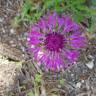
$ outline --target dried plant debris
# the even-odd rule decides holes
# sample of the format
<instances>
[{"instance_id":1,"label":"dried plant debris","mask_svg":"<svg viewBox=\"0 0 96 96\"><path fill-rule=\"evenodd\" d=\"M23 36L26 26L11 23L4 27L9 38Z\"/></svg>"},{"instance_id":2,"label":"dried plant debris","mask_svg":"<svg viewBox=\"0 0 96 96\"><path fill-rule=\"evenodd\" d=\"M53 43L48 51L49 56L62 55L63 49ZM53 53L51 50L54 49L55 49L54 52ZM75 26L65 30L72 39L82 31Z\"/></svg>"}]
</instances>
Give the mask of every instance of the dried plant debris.
<instances>
[{"instance_id":1,"label":"dried plant debris","mask_svg":"<svg viewBox=\"0 0 96 96\"><path fill-rule=\"evenodd\" d=\"M0 54L2 54L2 55L14 60L18 60L16 61L21 60L21 61L24 60L24 58L21 51L15 48L13 48L10 46L6 44L0 42Z\"/></svg>"},{"instance_id":2,"label":"dried plant debris","mask_svg":"<svg viewBox=\"0 0 96 96\"><path fill-rule=\"evenodd\" d=\"M0 96L8 96L9 93L13 91L17 91L18 89L18 78L20 75L20 66L19 66L15 63L17 62L9 61L4 57L0 55Z\"/></svg>"},{"instance_id":3,"label":"dried plant debris","mask_svg":"<svg viewBox=\"0 0 96 96\"><path fill-rule=\"evenodd\" d=\"M23 20L20 24L19 26L18 24L18 20L21 13L20 13L22 9L22 5L24 4L24 0L0 0L0 96L33 96L37 95L34 93L38 92L38 96L96 96L96 28L92 27L94 31L86 30L89 32L85 32L87 35L89 41L87 42L89 43L87 49L82 52L78 63L73 65L71 68L63 72L44 72L44 69L43 71L43 75L38 72L42 71L38 68L36 63L32 62L29 58L30 57L28 54L27 62L25 62L22 66L22 60L25 60L25 57L22 56L29 53L26 52L26 46L27 46L26 42L26 38L28 33L28 27L30 23ZM54 0L29 0L34 2L34 4L38 7L35 7L39 10L42 10L41 6L43 1L47 4L45 7L48 5L48 9L52 9L52 7L50 8L51 4L50 2L55 2ZM84 23L82 20L81 24L87 28L91 25L87 23L89 22L85 20L84 20ZM37 17L41 15L41 11L37 11L36 15ZM62 11L60 7L64 5L60 5L59 10L58 9L58 3L56 7L58 11ZM80 1L85 2L85 0L74 0L78 2ZM32 14L31 15L28 8L28 15L31 16ZM18 27L14 29L14 25L15 27L17 23ZM65 0L66 2L69 1L75 1L73 0ZM57 0L55 1L61 2L61 0ZM82 19L80 15L80 18L76 19ZM15 22L12 21L14 21L13 19L15 18ZM95 23L96 20L93 19ZM2 41L4 42L2 44L1 40ZM35 13L33 9L34 15ZM34 8L34 6L31 7ZM96 0L91 0L94 1ZM26 7L25 10L26 12ZM22 53L24 52L25 54ZM78 13L77 16L78 17Z\"/></svg>"}]
</instances>

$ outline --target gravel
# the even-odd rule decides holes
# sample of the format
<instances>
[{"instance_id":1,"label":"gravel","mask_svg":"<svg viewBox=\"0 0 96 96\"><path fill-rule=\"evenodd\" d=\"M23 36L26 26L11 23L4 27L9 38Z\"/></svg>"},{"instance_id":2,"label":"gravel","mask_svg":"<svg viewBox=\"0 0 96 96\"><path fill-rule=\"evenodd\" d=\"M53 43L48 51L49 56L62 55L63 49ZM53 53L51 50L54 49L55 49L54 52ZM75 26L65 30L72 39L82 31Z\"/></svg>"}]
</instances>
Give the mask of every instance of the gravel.
<instances>
[{"instance_id":1,"label":"gravel","mask_svg":"<svg viewBox=\"0 0 96 96\"><path fill-rule=\"evenodd\" d=\"M34 65L32 61L31 63L30 56L27 51L27 45L26 41L29 23L28 25L26 22L22 22L22 23L18 28L14 28L11 26L12 22L12 21L17 14L20 14L20 9L22 5L23 1L24 0L0 0L0 42L1 42L8 45L8 46L16 48L16 50L19 50L24 57L24 60L27 61L27 62L23 64L22 68L20 68L21 76L22 77L17 78L18 76L13 74L17 73L15 72L16 68L17 68L15 64L17 61L13 58L7 55L7 62L9 62L9 63L5 65L6 61L2 61L5 62L4 65L0 63L0 82L3 81L0 85L0 86L4 86L0 88L0 92L4 89L2 89L5 85L5 87L9 87L7 88L11 89L13 85L14 86L13 90L17 86L18 91L11 90L12 93L14 93L14 96L26 96L26 94L29 90L33 90L34 86L34 80L32 83L32 81L34 77L38 72L36 65ZM94 31L92 36L93 36L89 41L88 48L85 49L82 55L82 52L81 55L80 59L77 63L67 70L63 72L55 73L51 72L49 73L45 72L44 71L42 80L44 80L44 86L42 86L46 89L46 93L47 93L55 88L59 89L57 90L59 91L55 90L55 92L49 94L52 94L48 96L56 96L53 94L58 93L61 95L59 96L96 96L96 38L94 38L96 34L96 32ZM59 81L61 77L65 80L64 84L62 85L57 81ZM18 82L16 86L14 83L14 79L12 78L16 78L16 79L19 83ZM10 60L14 62L14 64L10 62ZM13 84L12 85L11 87L9 83ZM6 95L1 95L3 96L7 96L8 94ZM25 88L21 87L24 86ZM58 88L59 85L60 88ZM91 56L92 58L89 57ZM55 95L58 96L60 95ZM11 96L10 94L9 96ZM19 61L20 63L20 60ZM9 74L6 74L7 73ZM65 94L67 95L64 95Z\"/></svg>"}]
</instances>

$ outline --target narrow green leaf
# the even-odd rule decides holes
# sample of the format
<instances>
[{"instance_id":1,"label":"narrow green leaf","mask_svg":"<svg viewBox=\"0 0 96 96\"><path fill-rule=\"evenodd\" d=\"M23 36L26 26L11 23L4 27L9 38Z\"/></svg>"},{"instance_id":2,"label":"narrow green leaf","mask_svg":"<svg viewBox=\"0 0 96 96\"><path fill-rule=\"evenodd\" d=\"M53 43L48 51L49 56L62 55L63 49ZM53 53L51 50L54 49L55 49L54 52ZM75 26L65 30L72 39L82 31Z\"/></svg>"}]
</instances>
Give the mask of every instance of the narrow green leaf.
<instances>
[{"instance_id":1,"label":"narrow green leaf","mask_svg":"<svg viewBox=\"0 0 96 96\"><path fill-rule=\"evenodd\" d=\"M27 92L27 96L35 96L33 92L31 90L28 94Z\"/></svg>"},{"instance_id":2,"label":"narrow green leaf","mask_svg":"<svg viewBox=\"0 0 96 96\"><path fill-rule=\"evenodd\" d=\"M61 79L60 82L61 85L64 85L65 80L63 79Z\"/></svg>"},{"instance_id":3,"label":"narrow green leaf","mask_svg":"<svg viewBox=\"0 0 96 96\"><path fill-rule=\"evenodd\" d=\"M35 77L35 82L40 83L41 81L42 75L40 74L36 74Z\"/></svg>"}]
</instances>

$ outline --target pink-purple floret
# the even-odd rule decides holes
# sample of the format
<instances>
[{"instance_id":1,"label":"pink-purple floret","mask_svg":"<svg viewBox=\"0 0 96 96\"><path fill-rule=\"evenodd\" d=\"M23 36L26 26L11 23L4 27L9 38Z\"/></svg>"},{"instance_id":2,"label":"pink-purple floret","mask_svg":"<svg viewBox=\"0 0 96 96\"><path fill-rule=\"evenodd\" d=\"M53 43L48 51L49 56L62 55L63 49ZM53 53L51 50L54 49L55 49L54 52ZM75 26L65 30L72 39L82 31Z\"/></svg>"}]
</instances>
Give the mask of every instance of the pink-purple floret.
<instances>
[{"instance_id":1,"label":"pink-purple floret","mask_svg":"<svg viewBox=\"0 0 96 96\"><path fill-rule=\"evenodd\" d=\"M36 23L31 26L31 29L29 33L28 38L29 49L32 53L34 57L34 58L38 63L39 64L43 64L47 71L48 69L55 70L60 70L61 68L66 69L77 61L78 58L80 53L80 49L84 48L84 47L86 44L86 39L82 34L80 31L81 26L73 21L69 16L65 16L65 15L60 16L56 13L52 13L54 14L48 14L43 17Z\"/></svg>"}]
</instances>

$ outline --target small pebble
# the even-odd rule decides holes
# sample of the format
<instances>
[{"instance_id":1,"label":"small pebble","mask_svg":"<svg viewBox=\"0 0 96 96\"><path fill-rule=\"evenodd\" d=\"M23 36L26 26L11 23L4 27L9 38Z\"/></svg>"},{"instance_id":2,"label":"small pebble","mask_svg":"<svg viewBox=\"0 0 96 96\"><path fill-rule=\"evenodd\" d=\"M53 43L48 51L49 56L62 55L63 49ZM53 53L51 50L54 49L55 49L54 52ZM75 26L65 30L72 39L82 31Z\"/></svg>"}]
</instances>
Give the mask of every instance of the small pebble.
<instances>
[{"instance_id":1,"label":"small pebble","mask_svg":"<svg viewBox=\"0 0 96 96\"><path fill-rule=\"evenodd\" d=\"M74 75L75 74L71 74L72 78Z\"/></svg>"},{"instance_id":2,"label":"small pebble","mask_svg":"<svg viewBox=\"0 0 96 96\"><path fill-rule=\"evenodd\" d=\"M80 81L83 83L86 81L84 80Z\"/></svg>"},{"instance_id":3,"label":"small pebble","mask_svg":"<svg viewBox=\"0 0 96 96\"><path fill-rule=\"evenodd\" d=\"M3 28L2 27L2 32L5 33L6 33L5 29Z\"/></svg>"},{"instance_id":4,"label":"small pebble","mask_svg":"<svg viewBox=\"0 0 96 96\"><path fill-rule=\"evenodd\" d=\"M15 42L12 40L8 42L11 42L9 43L13 44Z\"/></svg>"},{"instance_id":5,"label":"small pebble","mask_svg":"<svg viewBox=\"0 0 96 96\"><path fill-rule=\"evenodd\" d=\"M3 22L4 20L5 19L0 17L0 22Z\"/></svg>"},{"instance_id":6,"label":"small pebble","mask_svg":"<svg viewBox=\"0 0 96 96\"><path fill-rule=\"evenodd\" d=\"M81 86L81 82L79 82L76 84L76 88L80 88Z\"/></svg>"},{"instance_id":7,"label":"small pebble","mask_svg":"<svg viewBox=\"0 0 96 96\"><path fill-rule=\"evenodd\" d=\"M10 33L13 34L15 34L15 30L14 29L10 29Z\"/></svg>"},{"instance_id":8,"label":"small pebble","mask_svg":"<svg viewBox=\"0 0 96 96\"><path fill-rule=\"evenodd\" d=\"M92 61L91 61L87 63L86 62L86 66L90 69L93 69L94 65L93 59Z\"/></svg>"}]
</instances>

